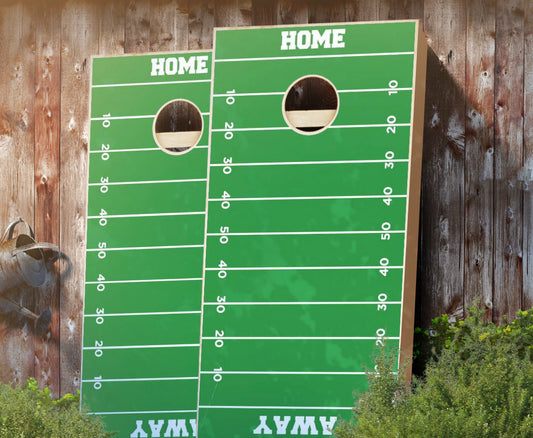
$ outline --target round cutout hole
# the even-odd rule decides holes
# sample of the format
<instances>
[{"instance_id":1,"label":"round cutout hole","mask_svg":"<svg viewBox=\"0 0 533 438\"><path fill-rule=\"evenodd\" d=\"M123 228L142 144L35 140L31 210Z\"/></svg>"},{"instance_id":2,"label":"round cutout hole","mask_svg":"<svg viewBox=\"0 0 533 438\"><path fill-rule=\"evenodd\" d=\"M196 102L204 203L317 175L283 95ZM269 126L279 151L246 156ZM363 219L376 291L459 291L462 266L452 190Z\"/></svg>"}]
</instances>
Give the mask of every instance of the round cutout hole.
<instances>
[{"instance_id":1,"label":"round cutout hole","mask_svg":"<svg viewBox=\"0 0 533 438\"><path fill-rule=\"evenodd\" d=\"M289 87L284 96L282 108L284 118L289 127L300 134L309 135L317 134L323 131L331 125L337 115L339 106L339 97L336 89L332 83L324 77L318 76L305 76L297 80Z\"/></svg>"},{"instance_id":2,"label":"round cutout hole","mask_svg":"<svg viewBox=\"0 0 533 438\"><path fill-rule=\"evenodd\" d=\"M177 99L168 102L160 108L155 117L153 125L153 134L156 144L165 152L172 155L181 155L190 151L200 140L203 128L203 122L202 115L198 107L190 101L183 99Z\"/></svg>"}]
</instances>

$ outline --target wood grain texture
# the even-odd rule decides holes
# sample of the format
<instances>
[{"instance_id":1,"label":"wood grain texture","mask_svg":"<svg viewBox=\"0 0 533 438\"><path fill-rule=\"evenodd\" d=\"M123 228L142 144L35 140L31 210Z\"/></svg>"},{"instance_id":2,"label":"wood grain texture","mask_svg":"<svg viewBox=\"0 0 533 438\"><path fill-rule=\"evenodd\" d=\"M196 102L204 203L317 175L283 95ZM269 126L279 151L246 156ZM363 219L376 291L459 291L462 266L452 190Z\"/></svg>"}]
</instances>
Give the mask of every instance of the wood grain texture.
<instances>
[{"instance_id":1,"label":"wood grain texture","mask_svg":"<svg viewBox=\"0 0 533 438\"><path fill-rule=\"evenodd\" d=\"M99 46L98 55L115 55L124 53L125 45L125 27L126 5L126 0L117 0L110 2L107 0L99 0L99 9L107 12L99 15Z\"/></svg>"},{"instance_id":2,"label":"wood grain texture","mask_svg":"<svg viewBox=\"0 0 533 438\"><path fill-rule=\"evenodd\" d=\"M34 98L33 93L35 76L35 32L32 12L26 3L14 2L0 7L0 34L10 36L0 43L3 59L0 69L2 80L0 84L0 179L1 183L0 198L0 226L3 230L15 217L22 217L31 224L33 220L34 186ZM22 383L35 372L33 323L16 313L3 313L5 309L0 309L0 381L7 382ZM34 305L33 290L15 290L7 295L16 302L32 309Z\"/></svg>"},{"instance_id":3,"label":"wood grain texture","mask_svg":"<svg viewBox=\"0 0 533 438\"><path fill-rule=\"evenodd\" d=\"M61 278L60 368L61 372L60 384L61 393L74 392L80 387L80 371L82 338L85 262L86 217L87 187L83 182L87 181L87 170L90 120L89 103L91 76L91 54L98 54L99 9L97 3L73 0L65 3L62 13L61 97L60 164L61 168L60 189L61 194L60 203L61 224L60 235L60 247L67 257L62 263L62 272L71 273Z\"/></svg>"},{"instance_id":4,"label":"wood grain texture","mask_svg":"<svg viewBox=\"0 0 533 438\"><path fill-rule=\"evenodd\" d=\"M277 3L276 24L296 24L307 23L309 18L309 8L307 0L278 0Z\"/></svg>"},{"instance_id":5,"label":"wood grain texture","mask_svg":"<svg viewBox=\"0 0 533 438\"><path fill-rule=\"evenodd\" d=\"M52 2L46 6L42 4L35 8L36 45L35 52L35 102L34 106L35 120L35 232L38 240L58 245L60 240L60 140L60 110L61 90L60 86L61 60L61 11L59 2ZM60 393L59 341L60 335L60 293L58 273L56 266L52 266L50 272L50 276L44 286L40 287L36 296L34 313L39 314L48 308L52 313L52 321L49 329L43 336L36 336L35 353L35 375L40 386L47 386L56 398Z\"/></svg>"},{"instance_id":6,"label":"wood grain texture","mask_svg":"<svg viewBox=\"0 0 533 438\"><path fill-rule=\"evenodd\" d=\"M522 226L523 214L523 178L520 171L523 165L523 130L524 32L524 0L510 0L505 2L497 2L496 11L495 123L495 146L494 155L495 165L494 204L494 297L493 319L500 320L503 315L513 316L520 307L522 291L523 230Z\"/></svg>"},{"instance_id":7,"label":"wood grain texture","mask_svg":"<svg viewBox=\"0 0 533 438\"><path fill-rule=\"evenodd\" d=\"M150 50L155 52L188 50L188 25L189 21L188 12L188 4L187 0L152 0L150 12Z\"/></svg>"},{"instance_id":8,"label":"wood grain texture","mask_svg":"<svg viewBox=\"0 0 533 438\"><path fill-rule=\"evenodd\" d=\"M252 0L252 25L271 25L275 23L276 17L276 13L275 2L272 0Z\"/></svg>"},{"instance_id":9,"label":"wood grain texture","mask_svg":"<svg viewBox=\"0 0 533 438\"><path fill-rule=\"evenodd\" d=\"M464 177L465 99L463 94L465 73L466 6L464 0L445 1L441 0L429 0L424 3L424 30L430 37L428 42L433 52L429 54L426 95L426 114L424 138L424 151L422 193L421 242L421 271L419 275L419 306L426 310L419 320L426 325L436 314L447 313L457 316L463 316L464 242Z\"/></svg>"},{"instance_id":10,"label":"wood grain texture","mask_svg":"<svg viewBox=\"0 0 533 438\"><path fill-rule=\"evenodd\" d=\"M533 307L533 3L530 1L525 3L524 24L524 159L524 174L527 175L527 185L524 186L524 211L523 215L524 219L523 224L524 241L523 256L524 257L523 268L522 309L527 309Z\"/></svg>"},{"instance_id":11,"label":"wood grain texture","mask_svg":"<svg viewBox=\"0 0 533 438\"><path fill-rule=\"evenodd\" d=\"M189 37L188 42L189 46L189 50L205 50L212 49L213 43L214 11L215 0L189 0L188 12L189 18Z\"/></svg>"},{"instance_id":12,"label":"wood grain texture","mask_svg":"<svg viewBox=\"0 0 533 438\"><path fill-rule=\"evenodd\" d=\"M141 53L150 51L150 0L129 0L126 7L125 24L125 53Z\"/></svg>"},{"instance_id":13,"label":"wood grain texture","mask_svg":"<svg viewBox=\"0 0 533 438\"><path fill-rule=\"evenodd\" d=\"M379 20L379 12L380 2L375 0L347 0L345 3L345 9L346 17L347 21L372 21Z\"/></svg>"},{"instance_id":14,"label":"wood grain texture","mask_svg":"<svg viewBox=\"0 0 533 438\"><path fill-rule=\"evenodd\" d=\"M215 27L224 27L247 26L251 25L252 17L252 0L217 0L215 3Z\"/></svg>"},{"instance_id":15,"label":"wood grain texture","mask_svg":"<svg viewBox=\"0 0 533 438\"><path fill-rule=\"evenodd\" d=\"M494 225L493 221L494 195L493 187L494 181L494 70L495 40L495 1L475 0L467 3L466 76L465 86L467 103L466 113L465 160L465 255L464 302L465 308L471 305L474 299L478 298L489 310L492 306L493 282L493 241ZM491 318L490 310L486 317Z\"/></svg>"},{"instance_id":16,"label":"wood grain texture","mask_svg":"<svg viewBox=\"0 0 533 438\"><path fill-rule=\"evenodd\" d=\"M328 3L318 0L309 0L309 23L346 22L346 12L344 6L344 0L332 0Z\"/></svg>"}]
</instances>

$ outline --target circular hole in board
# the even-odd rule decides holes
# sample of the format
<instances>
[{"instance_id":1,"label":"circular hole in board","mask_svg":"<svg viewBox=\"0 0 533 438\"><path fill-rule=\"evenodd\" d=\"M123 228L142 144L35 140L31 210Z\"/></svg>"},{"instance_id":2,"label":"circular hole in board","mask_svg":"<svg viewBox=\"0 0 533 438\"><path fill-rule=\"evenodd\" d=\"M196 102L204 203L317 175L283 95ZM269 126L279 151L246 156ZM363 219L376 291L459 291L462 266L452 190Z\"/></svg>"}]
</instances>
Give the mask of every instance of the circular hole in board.
<instances>
[{"instance_id":1,"label":"circular hole in board","mask_svg":"<svg viewBox=\"0 0 533 438\"><path fill-rule=\"evenodd\" d=\"M315 75L309 75L297 79L287 90L284 96L282 106L282 110L284 118L289 127L300 134L309 135L317 134L328 128L332 123L337 115L339 107L339 98L338 93L334 85L327 79L323 77Z\"/></svg>"},{"instance_id":2,"label":"circular hole in board","mask_svg":"<svg viewBox=\"0 0 533 438\"><path fill-rule=\"evenodd\" d=\"M153 136L156 143L164 152L173 155L181 155L188 152L197 145L201 138L203 127L203 120L202 115L198 107L193 103L184 99L175 99L164 104L157 113L154 119L153 126Z\"/></svg>"}]
</instances>

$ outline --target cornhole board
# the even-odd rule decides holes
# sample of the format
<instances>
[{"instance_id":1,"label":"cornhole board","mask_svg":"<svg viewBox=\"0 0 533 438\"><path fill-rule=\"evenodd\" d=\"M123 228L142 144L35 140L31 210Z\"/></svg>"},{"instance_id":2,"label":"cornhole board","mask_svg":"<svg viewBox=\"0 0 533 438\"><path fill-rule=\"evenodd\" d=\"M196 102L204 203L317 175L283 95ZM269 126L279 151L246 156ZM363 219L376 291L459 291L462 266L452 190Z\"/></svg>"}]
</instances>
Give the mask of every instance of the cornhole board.
<instances>
[{"instance_id":1,"label":"cornhole board","mask_svg":"<svg viewBox=\"0 0 533 438\"><path fill-rule=\"evenodd\" d=\"M417 21L220 29L215 32L210 150L199 396L199 438L302 435L329 436L339 417L350 418L354 392L366 390L365 366L371 368L376 346L385 344L409 357L412 349L426 54L424 36ZM316 76L336 89L337 107L288 107L286 93L294 86L296 98L307 91L297 85L307 76ZM314 133L307 130L324 115L334 120Z\"/></svg>"},{"instance_id":2,"label":"cornhole board","mask_svg":"<svg viewBox=\"0 0 533 438\"><path fill-rule=\"evenodd\" d=\"M168 429L171 436L196 436L199 343L200 339L201 297L205 218L208 138L211 71L211 51L137 56L97 57L93 59L88 195L87 240L81 396L90 413L102 416L109 430L119 431L118 437L146 436L143 431L160 428L163 435ZM164 105L175 99L183 99L195 105L203 118L203 128L194 132L161 133L162 137L200 135L199 143L187 152L161 141L170 155L157 145L154 135L154 119Z\"/></svg>"}]
</instances>

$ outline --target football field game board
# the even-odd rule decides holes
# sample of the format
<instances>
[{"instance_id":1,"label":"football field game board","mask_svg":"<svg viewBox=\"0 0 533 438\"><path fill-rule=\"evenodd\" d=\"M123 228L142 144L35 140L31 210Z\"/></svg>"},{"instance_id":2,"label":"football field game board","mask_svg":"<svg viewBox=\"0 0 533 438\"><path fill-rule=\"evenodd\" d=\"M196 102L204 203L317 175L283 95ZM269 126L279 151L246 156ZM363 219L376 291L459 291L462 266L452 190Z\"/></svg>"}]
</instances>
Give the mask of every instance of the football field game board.
<instances>
[{"instance_id":1,"label":"football field game board","mask_svg":"<svg viewBox=\"0 0 533 438\"><path fill-rule=\"evenodd\" d=\"M204 239L211 65L211 52L186 53L93 58L87 234L87 252L82 371L82 399L90 413L102 416L109 430L119 431L119 437L146 436L142 430L168 429L173 436L196 436L198 363L200 336L202 273Z\"/></svg>"},{"instance_id":2,"label":"football field game board","mask_svg":"<svg viewBox=\"0 0 533 438\"><path fill-rule=\"evenodd\" d=\"M425 42L417 21L252 28L217 29L215 33L203 305L199 398L199 438L242 438L254 436L329 436L339 417L350 418L354 391L366 390L365 367L370 367L377 347L384 344L411 356L419 201L425 60Z\"/></svg>"},{"instance_id":3,"label":"football field game board","mask_svg":"<svg viewBox=\"0 0 533 438\"><path fill-rule=\"evenodd\" d=\"M414 313L426 52L425 40L418 21L402 21L216 29L213 52L191 52L93 58L88 194L87 249L82 374L82 399L91 414L102 416L109 430L119 431L118 437L158 437L247 438L255 436L330 436L340 417L350 419L354 393L366 390L366 374L380 345L407 358L411 357Z\"/></svg>"}]
</instances>

